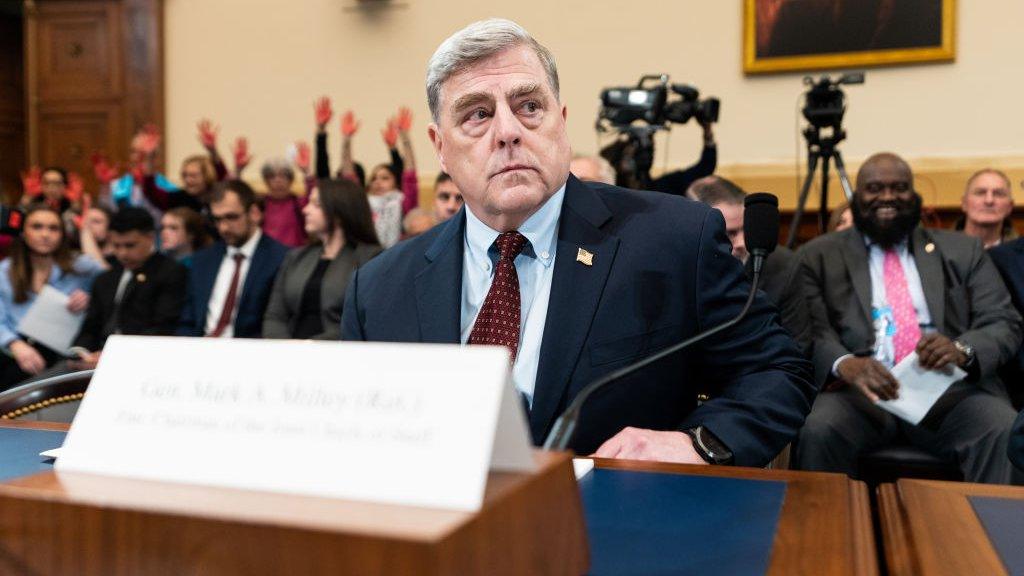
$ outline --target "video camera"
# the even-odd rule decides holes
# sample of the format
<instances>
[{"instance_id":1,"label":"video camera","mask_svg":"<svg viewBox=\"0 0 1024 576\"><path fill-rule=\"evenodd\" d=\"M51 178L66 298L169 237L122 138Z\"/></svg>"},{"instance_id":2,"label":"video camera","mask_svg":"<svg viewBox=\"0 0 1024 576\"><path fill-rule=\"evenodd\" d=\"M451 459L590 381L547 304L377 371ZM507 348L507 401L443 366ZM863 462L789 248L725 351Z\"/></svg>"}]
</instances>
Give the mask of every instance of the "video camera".
<instances>
[{"instance_id":1,"label":"video camera","mask_svg":"<svg viewBox=\"0 0 1024 576\"><path fill-rule=\"evenodd\" d=\"M614 127L621 129L627 127L638 119L652 125L665 125L669 123L683 124L694 118L703 123L713 123L718 121L720 104L719 99L713 97L700 100L698 89L689 84L669 84L669 75L643 75L635 87L614 87L601 90L601 108L599 112L599 122L606 119ZM672 99L673 94L680 97Z\"/></svg>"},{"instance_id":2,"label":"video camera","mask_svg":"<svg viewBox=\"0 0 1024 576\"><path fill-rule=\"evenodd\" d=\"M827 75L821 76L817 82L810 76L803 77L803 83L810 87L805 94L805 102L802 112L806 120L815 128L820 129L829 127L839 130L846 109L845 95L839 86L845 84L863 84L866 79L863 72L845 74L834 81Z\"/></svg>"}]
</instances>

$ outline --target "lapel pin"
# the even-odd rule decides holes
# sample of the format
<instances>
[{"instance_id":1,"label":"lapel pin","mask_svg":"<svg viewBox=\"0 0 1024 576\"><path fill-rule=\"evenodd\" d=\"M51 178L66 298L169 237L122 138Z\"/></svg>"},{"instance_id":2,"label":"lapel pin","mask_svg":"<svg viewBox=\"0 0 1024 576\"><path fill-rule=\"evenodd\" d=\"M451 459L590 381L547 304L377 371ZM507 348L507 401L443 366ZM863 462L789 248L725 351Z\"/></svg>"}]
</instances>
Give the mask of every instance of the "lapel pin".
<instances>
[{"instance_id":1,"label":"lapel pin","mask_svg":"<svg viewBox=\"0 0 1024 576\"><path fill-rule=\"evenodd\" d=\"M136 281L140 283L144 283L146 280L146 276L144 273L140 273L136 275Z\"/></svg>"},{"instance_id":2,"label":"lapel pin","mask_svg":"<svg viewBox=\"0 0 1024 576\"><path fill-rule=\"evenodd\" d=\"M925 245L925 249L926 253L932 253L935 249L935 244L930 242Z\"/></svg>"},{"instance_id":3,"label":"lapel pin","mask_svg":"<svg viewBox=\"0 0 1024 576\"><path fill-rule=\"evenodd\" d=\"M576 261L581 263L587 266L593 266L593 261L594 255L588 251L582 248L578 248L578 252L577 254Z\"/></svg>"}]
</instances>

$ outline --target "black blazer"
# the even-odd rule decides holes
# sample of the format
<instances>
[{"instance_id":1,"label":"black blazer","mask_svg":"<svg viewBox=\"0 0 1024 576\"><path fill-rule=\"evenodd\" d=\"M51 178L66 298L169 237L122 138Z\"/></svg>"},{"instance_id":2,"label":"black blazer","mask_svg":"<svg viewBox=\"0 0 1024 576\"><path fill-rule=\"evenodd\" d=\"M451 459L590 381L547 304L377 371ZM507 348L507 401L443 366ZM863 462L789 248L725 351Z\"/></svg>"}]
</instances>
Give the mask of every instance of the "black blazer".
<instances>
[{"instance_id":1,"label":"black blazer","mask_svg":"<svg viewBox=\"0 0 1024 576\"><path fill-rule=\"evenodd\" d=\"M570 175L562 207L547 317L541 346L530 423L534 443L542 442L559 414L583 387L600 377L735 316L745 303L749 287L738 259L733 257L720 211L680 197L582 182ZM809 366L762 294L742 323L703 342L699 347L651 365L594 396L584 408L573 449L588 454L626 426L677 431L703 424L731 449L738 465L763 466L795 436L809 410L815 391ZM343 340L460 343L460 312L466 216L464 211L422 235L396 245L357 270L348 288L342 322ZM696 407L696 387L709 382L716 397ZM593 254L591 266L576 260L581 248Z\"/></svg>"},{"instance_id":2,"label":"black blazer","mask_svg":"<svg viewBox=\"0 0 1024 576\"><path fill-rule=\"evenodd\" d=\"M262 334L262 322L276 274L289 248L264 234L257 244L240 294L238 308L234 323L234 337L245 338L260 338ZM178 327L178 335L204 337L209 300L223 259L227 252L225 243L221 241L194 254L186 295L186 300Z\"/></svg>"},{"instance_id":3,"label":"black blazer","mask_svg":"<svg viewBox=\"0 0 1024 576\"><path fill-rule=\"evenodd\" d=\"M998 269L1010 294L1012 301L1018 312L1024 315L1024 237L1000 245L989 250L988 254ZM1015 358L1004 366L1001 376L1008 386L1011 397L1018 406L1024 401L1024 345L1017 352ZM1024 460L1024 452L1020 456ZM1023 428L1020 434L1024 434Z\"/></svg>"},{"instance_id":4,"label":"black blazer","mask_svg":"<svg viewBox=\"0 0 1024 576\"><path fill-rule=\"evenodd\" d=\"M163 254L154 253L134 274L125 288L116 327L114 323L116 291L124 270L119 264L98 276L93 285L88 311L74 345L94 351L102 349L108 336L119 329L119 333L134 335L174 335L185 298L187 275L186 268Z\"/></svg>"}]
</instances>

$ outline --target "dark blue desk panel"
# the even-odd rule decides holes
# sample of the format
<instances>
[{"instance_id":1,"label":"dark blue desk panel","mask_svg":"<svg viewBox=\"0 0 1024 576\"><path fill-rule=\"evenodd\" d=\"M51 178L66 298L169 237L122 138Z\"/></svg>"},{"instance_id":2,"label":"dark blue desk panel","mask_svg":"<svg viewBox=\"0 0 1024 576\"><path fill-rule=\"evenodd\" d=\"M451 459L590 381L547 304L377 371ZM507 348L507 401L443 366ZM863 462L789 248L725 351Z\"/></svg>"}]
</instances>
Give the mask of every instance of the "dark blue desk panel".
<instances>
[{"instance_id":1,"label":"dark blue desk panel","mask_svg":"<svg viewBox=\"0 0 1024 576\"><path fill-rule=\"evenodd\" d=\"M52 460L41 457L38 453L60 447L63 443L67 432L30 429L6 428L0 428L0 481L5 481L19 477L52 470Z\"/></svg>"},{"instance_id":2,"label":"dark blue desk panel","mask_svg":"<svg viewBox=\"0 0 1024 576\"><path fill-rule=\"evenodd\" d=\"M785 482L626 471L596 468L579 482L584 507L591 555L591 575L638 576L732 574L764 574L767 570L786 488Z\"/></svg>"},{"instance_id":3,"label":"dark blue desk panel","mask_svg":"<svg viewBox=\"0 0 1024 576\"><path fill-rule=\"evenodd\" d=\"M969 496L968 498L997 553L1010 574L1016 576L1024 575L1024 500L994 497Z\"/></svg>"}]
</instances>

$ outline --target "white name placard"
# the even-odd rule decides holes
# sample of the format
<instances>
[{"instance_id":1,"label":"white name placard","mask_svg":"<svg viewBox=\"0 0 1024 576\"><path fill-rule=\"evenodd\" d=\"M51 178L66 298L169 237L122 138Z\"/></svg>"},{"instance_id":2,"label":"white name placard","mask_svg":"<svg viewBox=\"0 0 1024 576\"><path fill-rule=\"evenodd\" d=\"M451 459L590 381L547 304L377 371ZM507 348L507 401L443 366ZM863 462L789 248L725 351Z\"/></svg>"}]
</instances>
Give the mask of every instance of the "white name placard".
<instances>
[{"instance_id":1,"label":"white name placard","mask_svg":"<svg viewBox=\"0 0 1024 576\"><path fill-rule=\"evenodd\" d=\"M56 463L57 470L381 502L394 504L473 511L480 508L489 468L528 471L534 467L522 406L509 381L508 354L501 348L437 345L111 336Z\"/></svg>"}]
</instances>

